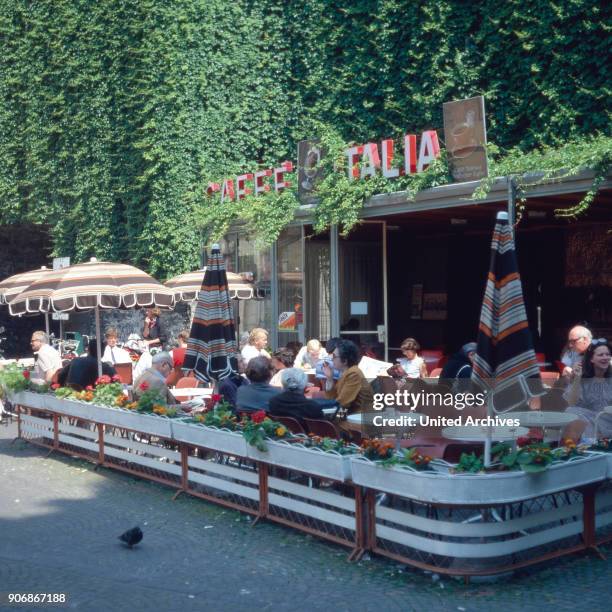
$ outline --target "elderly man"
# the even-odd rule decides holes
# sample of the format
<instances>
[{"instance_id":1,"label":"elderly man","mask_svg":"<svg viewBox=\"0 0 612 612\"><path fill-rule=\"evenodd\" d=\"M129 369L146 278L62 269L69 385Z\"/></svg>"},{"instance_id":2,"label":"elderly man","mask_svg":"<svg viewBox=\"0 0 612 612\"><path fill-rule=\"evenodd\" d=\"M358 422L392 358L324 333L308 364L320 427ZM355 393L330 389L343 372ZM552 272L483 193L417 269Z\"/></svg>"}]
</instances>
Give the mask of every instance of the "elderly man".
<instances>
[{"instance_id":1,"label":"elderly man","mask_svg":"<svg viewBox=\"0 0 612 612\"><path fill-rule=\"evenodd\" d=\"M133 395L135 400L139 399L145 391L150 390L158 391L168 404L177 404L176 400L166 385L166 379L173 368L173 361L172 356L166 351L155 354L152 358L152 363L151 367L144 371L135 381L133 387Z\"/></svg>"},{"instance_id":2,"label":"elderly man","mask_svg":"<svg viewBox=\"0 0 612 612\"><path fill-rule=\"evenodd\" d=\"M42 331L36 331L32 334L31 341L31 345L35 360L35 366L32 375L32 382L39 384L50 384L55 373L62 368L61 354L48 344L48 337L46 333Z\"/></svg>"},{"instance_id":3,"label":"elderly man","mask_svg":"<svg viewBox=\"0 0 612 612\"><path fill-rule=\"evenodd\" d=\"M307 382L307 376L301 368L288 368L281 371L280 375L283 391L279 394L271 398L269 403L270 407L269 414L272 416L284 416L299 419L305 418L314 419L319 419L323 418L323 414L321 406L314 400L305 398L304 392Z\"/></svg>"},{"instance_id":4,"label":"elderly man","mask_svg":"<svg viewBox=\"0 0 612 612\"><path fill-rule=\"evenodd\" d=\"M562 373L563 377L569 380L572 374L574 366L582 361L583 355L590 345L592 340L592 332L584 326L576 326L569 330L567 348L561 356L561 360L565 367Z\"/></svg>"}]
</instances>

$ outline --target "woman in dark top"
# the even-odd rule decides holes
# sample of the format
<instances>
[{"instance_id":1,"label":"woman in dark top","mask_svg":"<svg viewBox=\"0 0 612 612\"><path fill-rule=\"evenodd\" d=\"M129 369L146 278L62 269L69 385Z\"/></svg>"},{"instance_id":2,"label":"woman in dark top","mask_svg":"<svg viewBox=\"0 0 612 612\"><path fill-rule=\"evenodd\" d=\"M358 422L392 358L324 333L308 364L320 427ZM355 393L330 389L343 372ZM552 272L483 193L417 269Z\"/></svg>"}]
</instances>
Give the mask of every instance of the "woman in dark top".
<instances>
[{"instance_id":1,"label":"woman in dark top","mask_svg":"<svg viewBox=\"0 0 612 612\"><path fill-rule=\"evenodd\" d=\"M283 416L295 418L299 420L303 418L315 419L319 419L323 418L323 413L319 404L313 400L307 399L304 395L304 391L307 381L307 377L304 371L298 368L288 368L281 371L281 382L283 390L280 394L270 399L270 407L269 414L272 416Z\"/></svg>"},{"instance_id":2,"label":"woman in dark top","mask_svg":"<svg viewBox=\"0 0 612 612\"><path fill-rule=\"evenodd\" d=\"M145 312L146 314L143 330L143 338L150 348L152 346L157 347L161 349L166 340L165 335L164 337L160 323L160 308L147 308Z\"/></svg>"}]
</instances>

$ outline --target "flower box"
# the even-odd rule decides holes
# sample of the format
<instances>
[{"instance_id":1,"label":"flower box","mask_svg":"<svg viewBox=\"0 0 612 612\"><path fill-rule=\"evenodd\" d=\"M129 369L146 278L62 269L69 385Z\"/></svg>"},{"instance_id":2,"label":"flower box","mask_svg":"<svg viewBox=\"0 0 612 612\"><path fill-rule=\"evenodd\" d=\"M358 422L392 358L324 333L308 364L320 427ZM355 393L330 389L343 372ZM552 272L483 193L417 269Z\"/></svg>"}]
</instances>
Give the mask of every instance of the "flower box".
<instances>
[{"instance_id":1,"label":"flower box","mask_svg":"<svg viewBox=\"0 0 612 612\"><path fill-rule=\"evenodd\" d=\"M177 441L238 456L247 457L247 444L241 433L209 426L178 420L172 421L172 428L173 438Z\"/></svg>"},{"instance_id":2,"label":"flower box","mask_svg":"<svg viewBox=\"0 0 612 612\"><path fill-rule=\"evenodd\" d=\"M317 448L308 448L297 442L268 440L266 442L268 450L264 452L251 445L247 447L248 457L255 460L321 477L343 482L351 479L351 465L350 461L351 455L342 455L334 451L327 451Z\"/></svg>"},{"instance_id":3,"label":"flower box","mask_svg":"<svg viewBox=\"0 0 612 612\"><path fill-rule=\"evenodd\" d=\"M133 430L138 432L167 438L171 438L172 432L170 419L166 417L139 413L133 411L76 400L58 398L48 395L48 400L46 408L55 412L111 426Z\"/></svg>"},{"instance_id":4,"label":"flower box","mask_svg":"<svg viewBox=\"0 0 612 612\"><path fill-rule=\"evenodd\" d=\"M37 393L30 391L21 391L19 392L15 392L9 393L9 399L13 404L36 409L44 409L46 405L47 394Z\"/></svg>"},{"instance_id":5,"label":"flower box","mask_svg":"<svg viewBox=\"0 0 612 612\"><path fill-rule=\"evenodd\" d=\"M417 471L397 466L387 468L362 457L351 459L352 478L355 483L372 489L426 502L461 505L487 505L510 503L574 488L606 479L607 459L600 455L590 455L562 463L552 464L547 470L533 474L518 471L487 474L456 474L433 471Z\"/></svg>"}]
</instances>

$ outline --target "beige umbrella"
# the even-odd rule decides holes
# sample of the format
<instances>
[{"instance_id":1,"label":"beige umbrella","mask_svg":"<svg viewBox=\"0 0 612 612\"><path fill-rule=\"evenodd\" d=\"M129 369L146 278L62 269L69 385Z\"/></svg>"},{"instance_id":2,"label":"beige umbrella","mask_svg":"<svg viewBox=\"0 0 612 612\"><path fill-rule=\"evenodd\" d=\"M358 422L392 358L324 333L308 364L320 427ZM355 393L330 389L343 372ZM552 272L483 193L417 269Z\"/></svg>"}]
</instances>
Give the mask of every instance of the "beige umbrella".
<instances>
[{"instance_id":1,"label":"beige umbrella","mask_svg":"<svg viewBox=\"0 0 612 612\"><path fill-rule=\"evenodd\" d=\"M34 270L13 275L0 283L0 304L6 304L26 289L32 283L44 277L48 273L54 271L43 265L41 268ZM49 320L48 313L45 313L46 332L49 333Z\"/></svg>"},{"instance_id":2,"label":"beige umbrella","mask_svg":"<svg viewBox=\"0 0 612 612\"><path fill-rule=\"evenodd\" d=\"M98 261L93 257L91 261L52 271L33 283L8 303L12 316L38 312L65 312L95 309L98 352L100 356L100 308L109 309L144 307L158 307L168 309L174 307L174 297L172 292L146 273L130 265ZM98 369L101 376L101 362Z\"/></svg>"},{"instance_id":3,"label":"beige umbrella","mask_svg":"<svg viewBox=\"0 0 612 612\"><path fill-rule=\"evenodd\" d=\"M192 302L198 299L198 294L201 289L206 269L207 268L183 274L170 279L165 282L165 286L173 291L176 301ZM259 297L256 287L237 273L230 272L226 272L227 278L229 295L231 299L250 299Z\"/></svg>"}]
</instances>

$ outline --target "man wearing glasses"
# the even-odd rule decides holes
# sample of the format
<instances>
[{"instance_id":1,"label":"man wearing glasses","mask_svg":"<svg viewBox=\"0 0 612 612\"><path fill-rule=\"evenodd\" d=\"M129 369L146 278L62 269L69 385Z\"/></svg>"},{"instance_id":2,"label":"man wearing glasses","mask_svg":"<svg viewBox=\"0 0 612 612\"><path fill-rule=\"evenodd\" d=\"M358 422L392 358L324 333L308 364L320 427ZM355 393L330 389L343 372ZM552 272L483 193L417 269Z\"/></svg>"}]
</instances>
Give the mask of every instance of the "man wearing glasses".
<instances>
[{"instance_id":1,"label":"man wearing glasses","mask_svg":"<svg viewBox=\"0 0 612 612\"><path fill-rule=\"evenodd\" d=\"M32 335L30 344L35 357L35 366L32 375L32 382L39 384L50 384L55 372L62 368L62 363L60 355L55 349L48 344L48 337L46 333L42 331L35 331Z\"/></svg>"},{"instance_id":2,"label":"man wearing glasses","mask_svg":"<svg viewBox=\"0 0 612 612\"><path fill-rule=\"evenodd\" d=\"M592 340L592 332L584 326L576 326L569 330L567 347L561 357L561 360L565 367L562 374L563 377L569 380L572 375L573 369L576 364L581 362L584 354L590 345Z\"/></svg>"}]
</instances>

